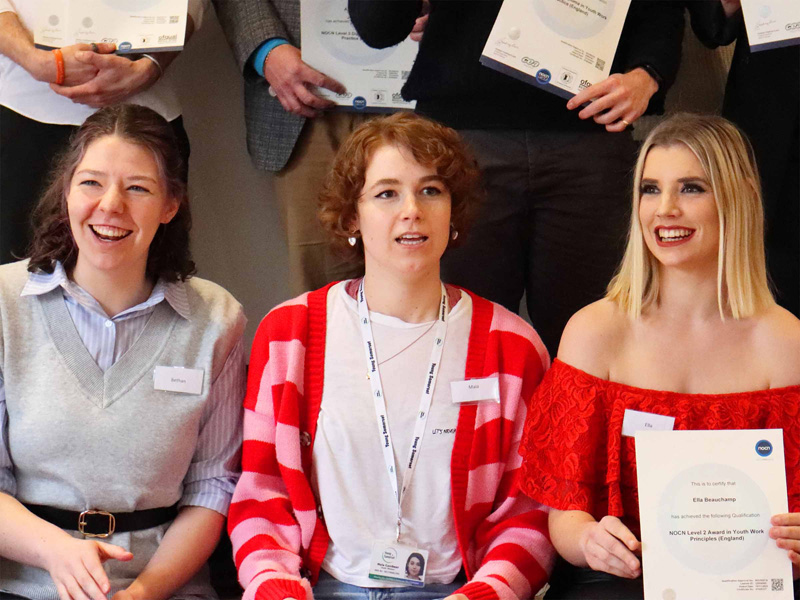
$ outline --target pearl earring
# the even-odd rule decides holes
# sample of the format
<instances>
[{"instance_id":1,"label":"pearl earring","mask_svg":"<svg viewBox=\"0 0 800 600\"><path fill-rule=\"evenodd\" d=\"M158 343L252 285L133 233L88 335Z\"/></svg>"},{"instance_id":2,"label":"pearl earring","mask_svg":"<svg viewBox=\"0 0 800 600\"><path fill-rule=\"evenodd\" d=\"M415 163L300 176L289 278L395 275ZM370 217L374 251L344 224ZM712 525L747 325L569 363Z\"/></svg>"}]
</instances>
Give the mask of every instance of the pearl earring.
<instances>
[{"instance_id":1,"label":"pearl earring","mask_svg":"<svg viewBox=\"0 0 800 600\"><path fill-rule=\"evenodd\" d=\"M353 247L355 247L357 243L357 239L355 236L351 236L347 238L348 244Z\"/></svg>"},{"instance_id":2,"label":"pearl earring","mask_svg":"<svg viewBox=\"0 0 800 600\"><path fill-rule=\"evenodd\" d=\"M459 232L456 230L454 228L451 234L451 239L454 241L458 238Z\"/></svg>"}]
</instances>

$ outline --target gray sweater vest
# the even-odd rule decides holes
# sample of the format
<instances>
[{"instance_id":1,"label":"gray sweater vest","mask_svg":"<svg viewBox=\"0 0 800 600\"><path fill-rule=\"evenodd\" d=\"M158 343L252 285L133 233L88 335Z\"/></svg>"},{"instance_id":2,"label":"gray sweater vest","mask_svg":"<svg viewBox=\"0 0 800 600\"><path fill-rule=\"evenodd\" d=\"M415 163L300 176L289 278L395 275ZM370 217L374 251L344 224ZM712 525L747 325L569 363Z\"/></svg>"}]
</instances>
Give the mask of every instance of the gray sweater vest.
<instances>
[{"instance_id":1,"label":"gray sweater vest","mask_svg":"<svg viewBox=\"0 0 800 600\"><path fill-rule=\"evenodd\" d=\"M77 511L89 509L123 512L169 506L181 500L184 479L193 457L209 389L243 332L245 319L240 305L222 287L194 277L185 283L191 311L190 319L181 318L165 301L158 304L137 342L104 374L84 346L67 311L60 287L44 295L19 297L27 278L26 261L0 267L0 367L4 378L9 426L8 437L17 485L16 497L23 503L42 504ZM131 550L135 558L129 562L108 561L105 566L112 585L112 594L128 586L153 555L169 524L150 529L116 534L104 540ZM58 600L58 596L48 572L0 558L0 589L36 600ZM205 371L201 395L194 395L154 390L153 371L156 366L186 367ZM216 597L201 572L177 593L175 598L193 595Z\"/></svg>"}]
</instances>

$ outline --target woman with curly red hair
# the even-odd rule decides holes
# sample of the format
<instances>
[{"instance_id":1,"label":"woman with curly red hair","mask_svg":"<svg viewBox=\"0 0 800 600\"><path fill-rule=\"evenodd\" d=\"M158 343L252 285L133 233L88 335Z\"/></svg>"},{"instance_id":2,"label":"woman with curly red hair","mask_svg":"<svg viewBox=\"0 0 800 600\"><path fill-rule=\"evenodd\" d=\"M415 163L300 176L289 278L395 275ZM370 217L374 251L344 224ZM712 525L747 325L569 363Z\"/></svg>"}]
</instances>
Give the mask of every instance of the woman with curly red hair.
<instances>
[{"instance_id":1,"label":"woman with curly red hair","mask_svg":"<svg viewBox=\"0 0 800 600\"><path fill-rule=\"evenodd\" d=\"M440 259L448 247L462 240L478 195L478 171L455 131L412 114L399 114L362 124L341 147L321 198L320 219L335 241L351 258L364 261L365 276L305 294L272 310L261 323L253 345L245 410L244 473L233 498L229 527L244 598L356 598L377 587L406 598L528 598L545 584L553 554L546 532L546 512L518 492L519 457L517 449L530 396L549 364L546 350L532 328L502 307L440 281Z\"/></svg>"}]
</instances>

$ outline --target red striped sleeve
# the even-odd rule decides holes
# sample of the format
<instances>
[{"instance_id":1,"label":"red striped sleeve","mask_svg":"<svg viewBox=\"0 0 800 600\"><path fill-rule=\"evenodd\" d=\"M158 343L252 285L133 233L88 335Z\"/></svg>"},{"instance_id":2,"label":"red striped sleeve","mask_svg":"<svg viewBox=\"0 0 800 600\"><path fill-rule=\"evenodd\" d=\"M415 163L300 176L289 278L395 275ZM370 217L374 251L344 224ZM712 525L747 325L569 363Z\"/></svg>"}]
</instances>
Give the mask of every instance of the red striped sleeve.
<instances>
[{"instance_id":1,"label":"red striped sleeve","mask_svg":"<svg viewBox=\"0 0 800 600\"><path fill-rule=\"evenodd\" d=\"M235 491L230 510L228 525L240 581L245 590L244 599L277 597L289 590L298 598L306 598L305 589L297 572L299 568L302 536L294 511L294 492L291 501L289 492L296 483L286 473L294 471L280 463L275 440L295 429L298 421L297 406L302 397L295 382L286 381L287 374L282 366L290 364L294 357L288 354L300 350L306 334L306 295L278 307L268 314L258 328L251 353L245 408L244 436L242 462L243 472Z\"/></svg>"},{"instance_id":2,"label":"red striped sleeve","mask_svg":"<svg viewBox=\"0 0 800 600\"><path fill-rule=\"evenodd\" d=\"M496 376L500 379L501 405L480 405L475 418L475 427L470 440L466 488L463 498L454 490L454 502L464 502L457 511L468 534L467 571L473 575L470 583L458 590L472 600L514 600L535 595L546 582L554 559L554 552L547 533L547 514L545 509L519 492L517 481L519 462L517 451L529 401L550 362L536 333L517 316L496 305L492 305L490 324L485 332L471 331L470 355L473 351L473 342L479 342L482 361L468 359L468 377ZM475 305L479 311L485 301L477 298ZM473 319L473 328L480 323Z\"/></svg>"}]
</instances>

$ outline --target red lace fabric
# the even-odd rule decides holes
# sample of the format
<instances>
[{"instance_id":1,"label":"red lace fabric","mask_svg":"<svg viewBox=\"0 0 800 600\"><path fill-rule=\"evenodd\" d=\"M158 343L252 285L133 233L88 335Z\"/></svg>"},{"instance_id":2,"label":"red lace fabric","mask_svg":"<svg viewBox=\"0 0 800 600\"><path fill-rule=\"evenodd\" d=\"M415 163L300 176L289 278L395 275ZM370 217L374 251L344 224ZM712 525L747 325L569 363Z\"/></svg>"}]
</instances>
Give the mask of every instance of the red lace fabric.
<instances>
[{"instance_id":1,"label":"red lace fabric","mask_svg":"<svg viewBox=\"0 0 800 600\"><path fill-rule=\"evenodd\" d=\"M639 518L634 439L620 435L625 409L630 409L675 417L675 429L687 430L780 428L784 429L784 439L789 505L791 512L800 510L800 386L732 394L686 394L637 388L597 378L556 359L532 399L520 452L523 457L521 488L527 495L544 504L563 510L582 510L599 519L606 515L617 516L638 535Z\"/></svg>"}]
</instances>

